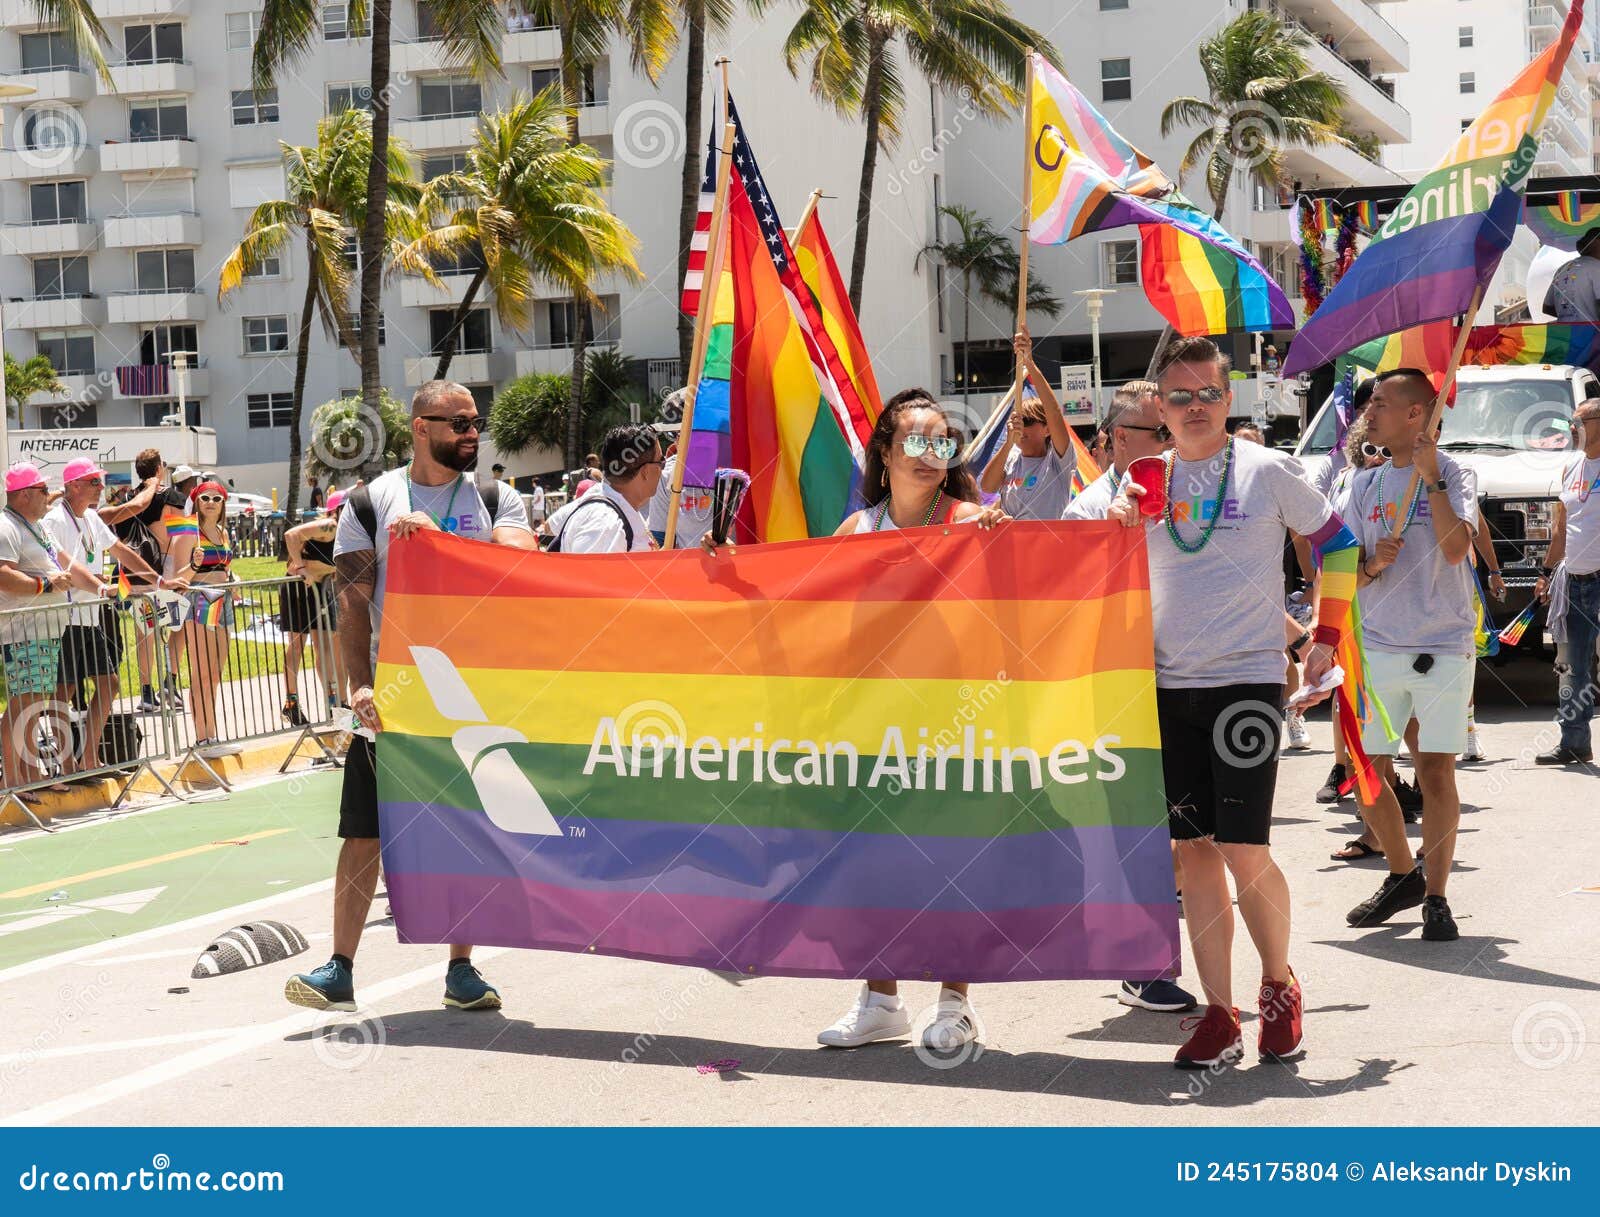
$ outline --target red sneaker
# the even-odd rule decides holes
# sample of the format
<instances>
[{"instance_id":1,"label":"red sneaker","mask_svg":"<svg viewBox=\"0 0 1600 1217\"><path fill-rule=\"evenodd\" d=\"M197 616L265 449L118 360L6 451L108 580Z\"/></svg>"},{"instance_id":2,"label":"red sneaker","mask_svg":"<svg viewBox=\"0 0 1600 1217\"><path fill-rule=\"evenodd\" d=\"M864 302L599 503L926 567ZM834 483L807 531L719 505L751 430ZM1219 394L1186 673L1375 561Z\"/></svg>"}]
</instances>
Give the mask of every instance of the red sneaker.
<instances>
[{"instance_id":1,"label":"red sneaker","mask_svg":"<svg viewBox=\"0 0 1600 1217\"><path fill-rule=\"evenodd\" d=\"M1186 1019L1179 1025L1182 1030L1193 1030L1191 1037L1177 1052L1174 1064L1181 1069L1207 1069L1219 1063L1232 1063L1242 1057L1242 1032L1237 1008L1207 1005L1203 1015Z\"/></svg>"},{"instance_id":2,"label":"red sneaker","mask_svg":"<svg viewBox=\"0 0 1600 1217\"><path fill-rule=\"evenodd\" d=\"M1303 1036L1303 998L1301 986L1291 969L1290 980L1286 983L1263 978L1259 998L1260 1033L1258 1047L1262 1058L1289 1058L1301 1051Z\"/></svg>"}]
</instances>

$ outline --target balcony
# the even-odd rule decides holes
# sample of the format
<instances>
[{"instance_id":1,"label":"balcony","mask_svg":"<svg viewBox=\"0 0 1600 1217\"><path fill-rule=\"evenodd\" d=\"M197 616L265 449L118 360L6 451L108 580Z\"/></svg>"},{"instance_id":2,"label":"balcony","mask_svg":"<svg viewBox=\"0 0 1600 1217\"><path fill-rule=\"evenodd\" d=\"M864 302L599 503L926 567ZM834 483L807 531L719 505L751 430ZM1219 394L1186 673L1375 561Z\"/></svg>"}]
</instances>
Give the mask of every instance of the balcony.
<instances>
[{"instance_id":1,"label":"balcony","mask_svg":"<svg viewBox=\"0 0 1600 1217\"><path fill-rule=\"evenodd\" d=\"M453 357L449 370L450 379L466 384L488 382L492 379L489 368L490 354L486 352L470 353L458 353ZM438 357L433 355L405 359L405 376L407 386L418 386L432 379L438 363Z\"/></svg>"},{"instance_id":2,"label":"balcony","mask_svg":"<svg viewBox=\"0 0 1600 1217\"><path fill-rule=\"evenodd\" d=\"M162 61L158 62L125 62L110 65L111 84L99 81L99 89L102 95L135 96L157 94L189 94L195 92L195 69L189 61Z\"/></svg>"},{"instance_id":3,"label":"balcony","mask_svg":"<svg viewBox=\"0 0 1600 1217\"><path fill-rule=\"evenodd\" d=\"M1378 12L1377 8L1363 0L1277 0L1275 7L1282 16L1307 27L1313 38L1331 37L1342 54L1349 58L1369 61L1376 72L1403 72L1409 69L1409 44L1405 37ZM1264 7L1252 1L1250 8Z\"/></svg>"},{"instance_id":4,"label":"balcony","mask_svg":"<svg viewBox=\"0 0 1600 1217\"><path fill-rule=\"evenodd\" d=\"M435 308L447 305L458 305L464 300L467 289L473 278L473 272L458 273L440 273L442 286L436 288L420 277L407 276L401 280L401 302L405 306ZM475 300L479 303L483 303L488 293L481 284Z\"/></svg>"},{"instance_id":5,"label":"balcony","mask_svg":"<svg viewBox=\"0 0 1600 1217\"><path fill-rule=\"evenodd\" d=\"M193 175L198 170L198 150L194 140L185 138L171 138L120 142L106 142L101 149L101 169L106 172L128 175L149 174Z\"/></svg>"},{"instance_id":6,"label":"balcony","mask_svg":"<svg viewBox=\"0 0 1600 1217\"><path fill-rule=\"evenodd\" d=\"M179 373L165 364L153 365L124 365L117 368L113 380L115 400L124 401L156 400L174 398L178 394ZM210 396L209 372L205 358L191 361L191 365L183 374L184 398L191 399Z\"/></svg>"},{"instance_id":7,"label":"balcony","mask_svg":"<svg viewBox=\"0 0 1600 1217\"><path fill-rule=\"evenodd\" d=\"M57 101L75 103L85 103L96 96L95 79L89 74L75 66L44 69L22 69L0 73L0 89L12 86L22 86L34 89L34 94L17 99L28 104L43 101Z\"/></svg>"},{"instance_id":8,"label":"balcony","mask_svg":"<svg viewBox=\"0 0 1600 1217\"><path fill-rule=\"evenodd\" d=\"M95 370L86 372L59 374L57 378L63 386L63 390L58 394L36 393L29 397L27 405L37 407L73 402L96 401L103 397L108 377L105 372Z\"/></svg>"},{"instance_id":9,"label":"balcony","mask_svg":"<svg viewBox=\"0 0 1600 1217\"><path fill-rule=\"evenodd\" d=\"M105 20L123 20L135 18L179 16L184 17L190 15L193 0L100 0L95 6L97 14Z\"/></svg>"},{"instance_id":10,"label":"balcony","mask_svg":"<svg viewBox=\"0 0 1600 1217\"><path fill-rule=\"evenodd\" d=\"M502 61L508 65L514 64L559 62L561 56L559 31L554 27L527 30L509 31L505 34L502 43Z\"/></svg>"},{"instance_id":11,"label":"balcony","mask_svg":"<svg viewBox=\"0 0 1600 1217\"><path fill-rule=\"evenodd\" d=\"M86 176L95 172L96 150L87 143L55 147L26 149L0 149L0 180L34 181L61 177Z\"/></svg>"},{"instance_id":12,"label":"balcony","mask_svg":"<svg viewBox=\"0 0 1600 1217\"><path fill-rule=\"evenodd\" d=\"M98 235L97 225L91 220L79 221L46 221L0 226L0 254L32 256L85 253L95 248Z\"/></svg>"},{"instance_id":13,"label":"balcony","mask_svg":"<svg viewBox=\"0 0 1600 1217\"><path fill-rule=\"evenodd\" d=\"M207 314L207 298L198 291L151 291L131 290L111 294L107 318L110 323L153 324L204 320Z\"/></svg>"},{"instance_id":14,"label":"balcony","mask_svg":"<svg viewBox=\"0 0 1600 1217\"><path fill-rule=\"evenodd\" d=\"M394 129L397 136L418 151L460 148L475 142L481 111L467 114L407 117L399 120Z\"/></svg>"},{"instance_id":15,"label":"balcony","mask_svg":"<svg viewBox=\"0 0 1600 1217\"><path fill-rule=\"evenodd\" d=\"M1392 170L1367 159L1358 152L1338 146L1319 147L1293 147L1285 149L1285 165L1290 179L1304 182L1308 186L1385 186L1406 184L1404 180Z\"/></svg>"},{"instance_id":16,"label":"balcony","mask_svg":"<svg viewBox=\"0 0 1600 1217\"><path fill-rule=\"evenodd\" d=\"M1411 137L1412 121L1410 113L1372 79L1352 63L1320 41L1312 41L1305 58L1312 69L1326 73L1343 85L1347 96L1346 113L1360 125L1374 131L1385 143L1408 143Z\"/></svg>"},{"instance_id":17,"label":"balcony","mask_svg":"<svg viewBox=\"0 0 1600 1217\"><path fill-rule=\"evenodd\" d=\"M108 248L146 248L160 246L199 246L202 242L202 229L200 216L191 212L157 215L120 215L109 218L105 224L104 244Z\"/></svg>"},{"instance_id":18,"label":"balcony","mask_svg":"<svg viewBox=\"0 0 1600 1217\"><path fill-rule=\"evenodd\" d=\"M554 346L519 349L515 356L515 374L519 377L533 373L566 375L572 371L574 350L571 346ZM614 349L618 344L614 338L604 337L588 344L588 350L603 349Z\"/></svg>"},{"instance_id":19,"label":"balcony","mask_svg":"<svg viewBox=\"0 0 1600 1217\"><path fill-rule=\"evenodd\" d=\"M1528 24L1530 32L1541 33L1553 36L1561 31L1562 19L1553 6L1530 4L1528 8Z\"/></svg>"},{"instance_id":20,"label":"balcony","mask_svg":"<svg viewBox=\"0 0 1600 1217\"><path fill-rule=\"evenodd\" d=\"M6 326L15 329L58 329L92 327L97 328L105 323L107 316L107 302L101 297L89 295L63 298L53 297L9 300L6 306Z\"/></svg>"},{"instance_id":21,"label":"balcony","mask_svg":"<svg viewBox=\"0 0 1600 1217\"><path fill-rule=\"evenodd\" d=\"M610 108L608 100L581 105L578 109L580 139L587 140L610 136L612 132Z\"/></svg>"},{"instance_id":22,"label":"balcony","mask_svg":"<svg viewBox=\"0 0 1600 1217\"><path fill-rule=\"evenodd\" d=\"M391 70L396 73L412 74L445 72L453 67L446 43L439 39L426 39L406 42L393 42L391 49Z\"/></svg>"}]
</instances>

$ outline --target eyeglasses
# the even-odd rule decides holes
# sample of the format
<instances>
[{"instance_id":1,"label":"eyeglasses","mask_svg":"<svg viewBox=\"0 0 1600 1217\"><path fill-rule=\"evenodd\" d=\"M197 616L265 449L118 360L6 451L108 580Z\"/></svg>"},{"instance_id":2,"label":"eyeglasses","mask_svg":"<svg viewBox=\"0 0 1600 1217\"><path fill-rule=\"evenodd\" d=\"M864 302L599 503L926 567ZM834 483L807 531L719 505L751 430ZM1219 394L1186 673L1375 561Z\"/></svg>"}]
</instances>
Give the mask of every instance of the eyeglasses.
<instances>
[{"instance_id":1,"label":"eyeglasses","mask_svg":"<svg viewBox=\"0 0 1600 1217\"><path fill-rule=\"evenodd\" d=\"M958 447L957 441L952 437L942 436L933 437L921 434L912 434L903 438L899 443L907 458L918 459L931 452L936 459L948 461L955 457Z\"/></svg>"},{"instance_id":2,"label":"eyeglasses","mask_svg":"<svg viewBox=\"0 0 1600 1217\"><path fill-rule=\"evenodd\" d=\"M1581 431L1584 425L1590 422L1595 422L1600 421L1600 414L1585 416L1576 416L1569 420L1567 424L1570 430L1577 432Z\"/></svg>"},{"instance_id":3,"label":"eyeglasses","mask_svg":"<svg viewBox=\"0 0 1600 1217\"><path fill-rule=\"evenodd\" d=\"M1022 420L1022 427L1043 427L1046 425L1045 420L1033 418L1026 418Z\"/></svg>"},{"instance_id":4,"label":"eyeglasses","mask_svg":"<svg viewBox=\"0 0 1600 1217\"><path fill-rule=\"evenodd\" d=\"M224 497L216 494L203 494L197 497L197 502L203 504L219 504L225 501Z\"/></svg>"},{"instance_id":5,"label":"eyeglasses","mask_svg":"<svg viewBox=\"0 0 1600 1217\"><path fill-rule=\"evenodd\" d=\"M1130 430L1152 433L1159 440L1164 442L1171 438L1170 430L1163 424L1153 426L1134 424L1118 423L1114 426Z\"/></svg>"},{"instance_id":6,"label":"eyeglasses","mask_svg":"<svg viewBox=\"0 0 1600 1217\"><path fill-rule=\"evenodd\" d=\"M1213 387L1207 387L1194 391L1183 389L1176 389L1164 392L1160 395L1167 404L1180 407L1188 405L1197 398L1205 404L1216 404L1224 398L1224 390Z\"/></svg>"},{"instance_id":7,"label":"eyeglasses","mask_svg":"<svg viewBox=\"0 0 1600 1217\"><path fill-rule=\"evenodd\" d=\"M487 424L487 418L480 415L457 415L451 416L423 415L418 417L425 421L447 423L454 434L461 435L465 434L470 430L474 432L482 432Z\"/></svg>"}]
</instances>

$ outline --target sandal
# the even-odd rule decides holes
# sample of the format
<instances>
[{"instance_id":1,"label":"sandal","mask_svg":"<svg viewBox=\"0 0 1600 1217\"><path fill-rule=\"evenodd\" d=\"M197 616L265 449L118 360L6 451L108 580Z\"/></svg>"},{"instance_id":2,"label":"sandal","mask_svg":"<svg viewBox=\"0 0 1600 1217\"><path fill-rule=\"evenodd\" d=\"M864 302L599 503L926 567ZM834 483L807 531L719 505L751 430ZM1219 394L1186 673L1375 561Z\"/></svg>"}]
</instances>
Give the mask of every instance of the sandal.
<instances>
[{"instance_id":1,"label":"sandal","mask_svg":"<svg viewBox=\"0 0 1600 1217\"><path fill-rule=\"evenodd\" d=\"M1333 860L1351 862L1365 860L1369 858L1381 855L1381 851L1376 849L1357 838L1330 855Z\"/></svg>"}]
</instances>

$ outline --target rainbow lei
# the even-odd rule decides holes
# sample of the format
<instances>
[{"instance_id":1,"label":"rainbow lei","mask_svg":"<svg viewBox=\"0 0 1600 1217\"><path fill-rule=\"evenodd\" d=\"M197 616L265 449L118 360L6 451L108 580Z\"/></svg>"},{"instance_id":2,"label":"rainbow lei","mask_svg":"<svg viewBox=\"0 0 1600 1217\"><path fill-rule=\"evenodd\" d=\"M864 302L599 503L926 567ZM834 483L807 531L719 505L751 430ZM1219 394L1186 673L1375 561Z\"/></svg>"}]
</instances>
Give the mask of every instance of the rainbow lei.
<instances>
[{"instance_id":1,"label":"rainbow lei","mask_svg":"<svg viewBox=\"0 0 1600 1217\"><path fill-rule=\"evenodd\" d=\"M1317 207L1304 204L1299 208L1302 286L1302 293L1305 303L1305 312L1308 317L1320 306L1324 298L1325 290L1322 269L1322 234L1317 217Z\"/></svg>"}]
</instances>

